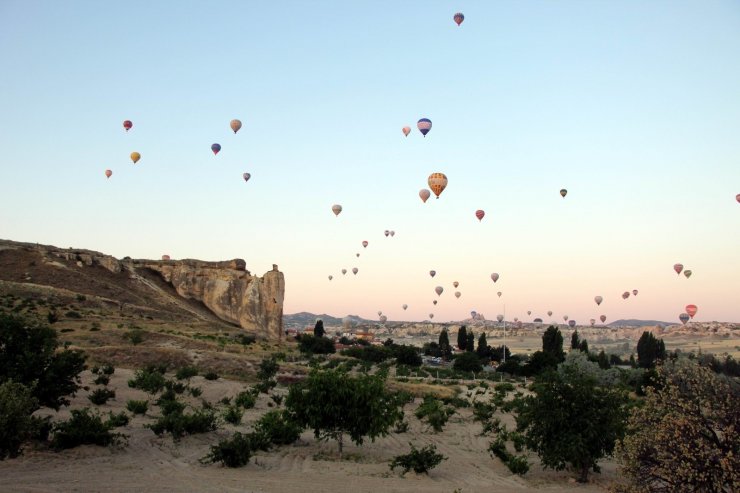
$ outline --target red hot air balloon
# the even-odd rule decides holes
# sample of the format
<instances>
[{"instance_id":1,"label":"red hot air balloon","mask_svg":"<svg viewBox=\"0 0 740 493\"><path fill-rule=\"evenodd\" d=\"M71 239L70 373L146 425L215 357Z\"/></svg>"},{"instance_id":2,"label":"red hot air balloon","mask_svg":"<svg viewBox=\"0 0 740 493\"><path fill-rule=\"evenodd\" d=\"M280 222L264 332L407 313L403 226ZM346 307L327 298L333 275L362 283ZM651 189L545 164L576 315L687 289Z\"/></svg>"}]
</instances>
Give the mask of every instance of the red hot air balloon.
<instances>
[{"instance_id":1,"label":"red hot air balloon","mask_svg":"<svg viewBox=\"0 0 740 493\"><path fill-rule=\"evenodd\" d=\"M435 193L437 200L448 184L448 180L445 174L440 172L436 172L431 174L428 178L428 184L433 193Z\"/></svg>"},{"instance_id":2,"label":"red hot air balloon","mask_svg":"<svg viewBox=\"0 0 740 493\"><path fill-rule=\"evenodd\" d=\"M459 12L455 14L453 18L454 21L459 27L464 20L464 18L465 18L463 13Z\"/></svg>"},{"instance_id":3,"label":"red hot air balloon","mask_svg":"<svg viewBox=\"0 0 740 493\"><path fill-rule=\"evenodd\" d=\"M682 313L679 315L679 319L684 325L689 321L690 317L687 313Z\"/></svg>"},{"instance_id":4,"label":"red hot air balloon","mask_svg":"<svg viewBox=\"0 0 740 493\"><path fill-rule=\"evenodd\" d=\"M692 304L688 304L685 308L686 313L693 319L698 310L697 306Z\"/></svg>"},{"instance_id":5,"label":"red hot air balloon","mask_svg":"<svg viewBox=\"0 0 740 493\"><path fill-rule=\"evenodd\" d=\"M679 263L675 264L674 263L673 269L679 276L683 269L683 265Z\"/></svg>"},{"instance_id":6,"label":"red hot air balloon","mask_svg":"<svg viewBox=\"0 0 740 493\"><path fill-rule=\"evenodd\" d=\"M363 241L362 244L362 245L365 249L368 245L368 241Z\"/></svg>"},{"instance_id":7,"label":"red hot air balloon","mask_svg":"<svg viewBox=\"0 0 740 493\"><path fill-rule=\"evenodd\" d=\"M478 210L475 212L475 216L480 220L478 221L482 221L483 217L485 216L485 212L482 210Z\"/></svg>"},{"instance_id":8,"label":"red hot air balloon","mask_svg":"<svg viewBox=\"0 0 740 493\"><path fill-rule=\"evenodd\" d=\"M112 176L112 170L108 169L106 170L105 171L105 175L108 179L109 178Z\"/></svg>"},{"instance_id":9,"label":"red hot air balloon","mask_svg":"<svg viewBox=\"0 0 740 493\"><path fill-rule=\"evenodd\" d=\"M408 126L406 126L402 128L402 130L403 134L407 137L410 133L411 132L411 128Z\"/></svg>"},{"instance_id":10,"label":"red hot air balloon","mask_svg":"<svg viewBox=\"0 0 740 493\"><path fill-rule=\"evenodd\" d=\"M606 321L607 317L605 315L601 315L600 318L600 322L601 320L602 324Z\"/></svg>"},{"instance_id":11,"label":"red hot air balloon","mask_svg":"<svg viewBox=\"0 0 740 493\"><path fill-rule=\"evenodd\" d=\"M126 120L123 122L123 126L126 132L127 132L132 128L133 124L130 120Z\"/></svg>"}]
</instances>

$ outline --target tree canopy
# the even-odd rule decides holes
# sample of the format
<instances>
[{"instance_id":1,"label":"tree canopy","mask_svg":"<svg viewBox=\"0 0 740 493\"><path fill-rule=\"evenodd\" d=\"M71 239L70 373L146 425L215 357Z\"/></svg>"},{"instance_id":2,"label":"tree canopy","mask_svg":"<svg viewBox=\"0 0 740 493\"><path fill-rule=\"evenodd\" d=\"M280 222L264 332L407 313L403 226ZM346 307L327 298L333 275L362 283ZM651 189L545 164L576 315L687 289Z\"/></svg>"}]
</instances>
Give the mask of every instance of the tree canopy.
<instances>
[{"instance_id":1,"label":"tree canopy","mask_svg":"<svg viewBox=\"0 0 740 493\"><path fill-rule=\"evenodd\" d=\"M658 360L663 360L666 356L666 352L664 343L662 339L658 340L650 331L644 331L637 344L638 364L641 368L653 368Z\"/></svg>"},{"instance_id":2,"label":"tree canopy","mask_svg":"<svg viewBox=\"0 0 740 493\"><path fill-rule=\"evenodd\" d=\"M542 351L551 355L559 362L564 361L563 342L563 338L559 328L550 325L543 335L542 340Z\"/></svg>"}]
</instances>

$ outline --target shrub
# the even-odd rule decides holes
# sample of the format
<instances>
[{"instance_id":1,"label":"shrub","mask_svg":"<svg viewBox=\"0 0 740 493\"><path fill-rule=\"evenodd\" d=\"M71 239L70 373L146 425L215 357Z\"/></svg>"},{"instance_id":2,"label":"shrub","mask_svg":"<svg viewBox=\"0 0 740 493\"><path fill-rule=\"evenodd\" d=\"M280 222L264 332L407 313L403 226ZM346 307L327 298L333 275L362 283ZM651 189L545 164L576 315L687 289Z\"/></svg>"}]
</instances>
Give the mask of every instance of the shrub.
<instances>
[{"instance_id":1,"label":"shrub","mask_svg":"<svg viewBox=\"0 0 740 493\"><path fill-rule=\"evenodd\" d=\"M258 383L253 388L260 393L264 393L267 394L273 388L278 384L275 380L265 380Z\"/></svg>"},{"instance_id":2,"label":"shrub","mask_svg":"<svg viewBox=\"0 0 740 493\"><path fill-rule=\"evenodd\" d=\"M161 369L153 366L150 366L136 371L134 378L128 381L128 386L132 388L136 388L151 394L154 394L160 391L165 385L166 380Z\"/></svg>"},{"instance_id":3,"label":"shrub","mask_svg":"<svg viewBox=\"0 0 740 493\"><path fill-rule=\"evenodd\" d=\"M530 465L528 462L527 457L523 455L517 456L511 455L506 463L507 466L512 473L522 476L528 472Z\"/></svg>"},{"instance_id":4,"label":"shrub","mask_svg":"<svg viewBox=\"0 0 740 493\"><path fill-rule=\"evenodd\" d=\"M65 315L68 318L80 319L83 317L82 316L79 312L72 310L69 311L65 313Z\"/></svg>"},{"instance_id":5,"label":"shrub","mask_svg":"<svg viewBox=\"0 0 740 493\"><path fill-rule=\"evenodd\" d=\"M93 380L94 384L98 385L102 385L104 386L108 384L110 380L110 376L102 374L104 375L99 375Z\"/></svg>"},{"instance_id":6,"label":"shrub","mask_svg":"<svg viewBox=\"0 0 740 493\"><path fill-rule=\"evenodd\" d=\"M495 385L494 388L495 392L501 394L505 394L511 391L512 391L516 390L513 384L508 382L503 382Z\"/></svg>"},{"instance_id":7,"label":"shrub","mask_svg":"<svg viewBox=\"0 0 740 493\"><path fill-rule=\"evenodd\" d=\"M301 427L289 418L285 412L276 410L274 411L269 411L260 418L255 425L256 432L263 435L272 443L278 445L285 445L293 443L299 438L302 431Z\"/></svg>"},{"instance_id":8,"label":"shrub","mask_svg":"<svg viewBox=\"0 0 740 493\"><path fill-rule=\"evenodd\" d=\"M282 404L284 397L283 395L278 395L274 394L270 396L272 397L271 398L276 405L279 406Z\"/></svg>"},{"instance_id":9,"label":"shrub","mask_svg":"<svg viewBox=\"0 0 740 493\"><path fill-rule=\"evenodd\" d=\"M233 435L231 439L220 441L217 445L211 446L210 453L201 460L201 462L210 463L221 462L224 466L234 468L246 465L251 457L253 452L253 441L249 435L244 435L238 432Z\"/></svg>"},{"instance_id":10,"label":"shrub","mask_svg":"<svg viewBox=\"0 0 740 493\"><path fill-rule=\"evenodd\" d=\"M182 394L187 389L186 385L180 382L176 382L168 379L165 383L165 389L172 392L176 394Z\"/></svg>"},{"instance_id":11,"label":"shrub","mask_svg":"<svg viewBox=\"0 0 740 493\"><path fill-rule=\"evenodd\" d=\"M470 352L465 352L458 356L454 359L453 368L456 370L463 371L478 372L482 371L482 366L479 358L476 353Z\"/></svg>"},{"instance_id":12,"label":"shrub","mask_svg":"<svg viewBox=\"0 0 740 493\"><path fill-rule=\"evenodd\" d=\"M264 381L272 379L277 373L279 366L276 360L272 358L262 359L258 369L257 376L260 380Z\"/></svg>"},{"instance_id":13,"label":"shrub","mask_svg":"<svg viewBox=\"0 0 740 493\"><path fill-rule=\"evenodd\" d=\"M55 450L59 450L71 448L85 444L91 444L101 446L115 445L120 443L124 435L117 433L111 433L110 428L107 424L103 422L99 414L93 414L89 408L85 408L71 411L72 417L67 421L58 423L53 427L54 432L51 445Z\"/></svg>"},{"instance_id":14,"label":"shrub","mask_svg":"<svg viewBox=\"0 0 740 493\"><path fill-rule=\"evenodd\" d=\"M198 369L192 366L186 366L178 369L175 375L178 380L188 380L193 377L198 375Z\"/></svg>"},{"instance_id":15,"label":"shrub","mask_svg":"<svg viewBox=\"0 0 740 493\"><path fill-rule=\"evenodd\" d=\"M407 365L413 367L419 367L422 363L422 358L418 351L418 349L412 346L404 345L393 346L397 364Z\"/></svg>"},{"instance_id":16,"label":"shrub","mask_svg":"<svg viewBox=\"0 0 740 493\"><path fill-rule=\"evenodd\" d=\"M22 443L32 436L34 428L34 421L31 415L38 406L38 402L33 396L31 390L22 384L10 381L0 384L0 460L10 457L14 458L20 454Z\"/></svg>"},{"instance_id":17,"label":"shrub","mask_svg":"<svg viewBox=\"0 0 740 493\"><path fill-rule=\"evenodd\" d=\"M442 461L448 459L441 454L436 453L436 446L432 444L420 449L416 449L413 444L409 444L411 447L411 452L408 454L396 456L390 463L391 470L395 470L395 468L399 467L403 468L402 475L413 469L418 474L423 473L428 474L428 471L439 465Z\"/></svg>"},{"instance_id":18,"label":"shrub","mask_svg":"<svg viewBox=\"0 0 740 493\"><path fill-rule=\"evenodd\" d=\"M248 334L239 334L236 338L239 343L245 346L248 346L256 342L256 338L254 335Z\"/></svg>"},{"instance_id":19,"label":"shrub","mask_svg":"<svg viewBox=\"0 0 740 493\"><path fill-rule=\"evenodd\" d=\"M403 420L399 420L396 424L394 431L395 433L399 434L407 432L409 428L409 424L407 421Z\"/></svg>"},{"instance_id":20,"label":"shrub","mask_svg":"<svg viewBox=\"0 0 740 493\"><path fill-rule=\"evenodd\" d=\"M129 423L129 416L125 412L121 411L120 413L116 414L109 412L109 417L106 423L110 428L120 427L125 426Z\"/></svg>"},{"instance_id":21,"label":"shrub","mask_svg":"<svg viewBox=\"0 0 740 493\"><path fill-rule=\"evenodd\" d=\"M202 395L202 389L198 387L190 387L189 390L190 395L197 398L198 397Z\"/></svg>"},{"instance_id":22,"label":"shrub","mask_svg":"<svg viewBox=\"0 0 740 493\"><path fill-rule=\"evenodd\" d=\"M335 351L334 343L331 339L320 337L316 337L309 335L301 335L297 338L299 343L299 350L304 353L313 354L325 354L334 353Z\"/></svg>"},{"instance_id":23,"label":"shrub","mask_svg":"<svg viewBox=\"0 0 740 493\"><path fill-rule=\"evenodd\" d=\"M170 391L165 391L156 402L156 405L158 405L163 416L166 416L171 414L182 413L185 408L185 404L177 400L176 395Z\"/></svg>"},{"instance_id":24,"label":"shrub","mask_svg":"<svg viewBox=\"0 0 740 493\"><path fill-rule=\"evenodd\" d=\"M256 402L256 394L252 391L241 391L234 399L234 404L241 407L245 409L249 409L254 407Z\"/></svg>"},{"instance_id":25,"label":"shrub","mask_svg":"<svg viewBox=\"0 0 740 493\"><path fill-rule=\"evenodd\" d=\"M213 372L208 372L204 374L204 378L207 380L212 381L216 380L220 377L219 376L217 373Z\"/></svg>"},{"instance_id":26,"label":"shrub","mask_svg":"<svg viewBox=\"0 0 740 493\"><path fill-rule=\"evenodd\" d=\"M142 415L146 413L148 409L148 401L144 400L128 400L126 405L127 409L135 415L140 414Z\"/></svg>"},{"instance_id":27,"label":"shrub","mask_svg":"<svg viewBox=\"0 0 740 493\"><path fill-rule=\"evenodd\" d=\"M225 409L223 413L223 417L225 421L234 425L240 424L243 415L243 411L239 406L233 405L235 406L229 406Z\"/></svg>"},{"instance_id":28,"label":"shrub","mask_svg":"<svg viewBox=\"0 0 740 493\"><path fill-rule=\"evenodd\" d=\"M144 332L141 328L136 328L129 331L123 335L124 339L129 341L132 345L137 345L142 342L143 342L144 338Z\"/></svg>"},{"instance_id":29,"label":"shrub","mask_svg":"<svg viewBox=\"0 0 740 493\"><path fill-rule=\"evenodd\" d=\"M421 420L425 419L430 426L437 432L441 431L451 415L454 413L454 410L443 406L442 402L433 396L427 395L415 412L415 416Z\"/></svg>"},{"instance_id":30,"label":"shrub","mask_svg":"<svg viewBox=\"0 0 740 493\"><path fill-rule=\"evenodd\" d=\"M387 347L371 346L366 346L362 347L357 346L344 349L341 353L342 355L359 359L363 361L366 361L374 363L379 363L393 356L391 351Z\"/></svg>"},{"instance_id":31,"label":"shrub","mask_svg":"<svg viewBox=\"0 0 740 493\"><path fill-rule=\"evenodd\" d=\"M105 388L98 388L91 393L88 397L91 403L98 405L103 405L110 399L115 397L115 391Z\"/></svg>"},{"instance_id":32,"label":"shrub","mask_svg":"<svg viewBox=\"0 0 740 493\"><path fill-rule=\"evenodd\" d=\"M170 433L175 441L179 440L183 435L202 433L213 431L217 428L217 420L213 410L202 409L194 411L192 414L185 414L181 411L168 414L162 416L153 424L147 425L156 435L160 436L166 432Z\"/></svg>"},{"instance_id":33,"label":"shrub","mask_svg":"<svg viewBox=\"0 0 740 493\"><path fill-rule=\"evenodd\" d=\"M493 415L495 413L496 407L490 404L481 402L476 402L473 406L473 416L476 421L484 422L490 419Z\"/></svg>"}]
</instances>

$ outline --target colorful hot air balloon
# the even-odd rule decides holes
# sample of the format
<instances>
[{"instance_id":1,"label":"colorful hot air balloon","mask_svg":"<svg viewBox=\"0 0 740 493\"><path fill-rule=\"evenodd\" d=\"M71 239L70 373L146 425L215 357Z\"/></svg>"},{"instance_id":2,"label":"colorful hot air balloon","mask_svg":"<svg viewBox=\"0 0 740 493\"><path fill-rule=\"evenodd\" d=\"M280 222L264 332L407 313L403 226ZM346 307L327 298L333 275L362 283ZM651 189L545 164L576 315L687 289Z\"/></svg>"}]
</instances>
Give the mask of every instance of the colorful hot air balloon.
<instances>
[{"instance_id":1,"label":"colorful hot air balloon","mask_svg":"<svg viewBox=\"0 0 740 493\"><path fill-rule=\"evenodd\" d=\"M132 152L130 155L130 157L134 164L135 164L139 161L141 157L140 153L136 152Z\"/></svg>"},{"instance_id":2,"label":"colorful hot air balloon","mask_svg":"<svg viewBox=\"0 0 740 493\"><path fill-rule=\"evenodd\" d=\"M454 22L459 26L464 21L464 17L463 13L457 12L453 17Z\"/></svg>"},{"instance_id":3,"label":"colorful hot air balloon","mask_svg":"<svg viewBox=\"0 0 740 493\"><path fill-rule=\"evenodd\" d=\"M430 270L429 273L432 278L436 275L436 271L434 270Z\"/></svg>"},{"instance_id":4,"label":"colorful hot air balloon","mask_svg":"<svg viewBox=\"0 0 740 493\"><path fill-rule=\"evenodd\" d=\"M333 277L332 275L329 275L328 278L330 281L334 278Z\"/></svg>"},{"instance_id":5,"label":"colorful hot air balloon","mask_svg":"<svg viewBox=\"0 0 740 493\"><path fill-rule=\"evenodd\" d=\"M358 267L357 269L356 267L352 269L353 274L356 275L358 272Z\"/></svg>"},{"instance_id":6,"label":"colorful hot air balloon","mask_svg":"<svg viewBox=\"0 0 740 493\"><path fill-rule=\"evenodd\" d=\"M684 325L689 321L690 317L687 313L682 313L679 315L679 319Z\"/></svg>"},{"instance_id":7,"label":"colorful hot air balloon","mask_svg":"<svg viewBox=\"0 0 740 493\"><path fill-rule=\"evenodd\" d=\"M433 305L437 305L438 301L437 300L433 300Z\"/></svg>"},{"instance_id":8,"label":"colorful hot air balloon","mask_svg":"<svg viewBox=\"0 0 740 493\"><path fill-rule=\"evenodd\" d=\"M628 297L629 299L630 293L627 291L626 291L622 294L622 298L626 300Z\"/></svg>"},{"instance_id":9,"label":"colorful hot air balloon","mask_svg":"<svg viewBox=\"0 0 740 493\"><path fill-rule=\"evenodd\" d=\"M570 320L568 323L568 324L571 328L576 326L576 321L574 320Z\"/></svg>"},{"instance_id":10,"label":"colorful hot air balloon","mask_svg":"<svg viewBox=\"0 0 740 493\"><path fill-rule=\"evenodd\" d=\"M435 291L438 296L440 296L444 290L442 286L437 286L436 288L435 286Z\"/></svg>"},{"instance_id":11,"label":"colorful hot air balloon","mask_svg":"<svg viewBox=\"0 0 740 493\"><path fill-rule=\"evenodd\" d=\"M692 271L687 269L687 270L684 271L684 274L687 279L691 277L692 273Z\"/></svg>"},{"instance_id":12,"label":"colorful hot air balloon","mask_svg":"<svg viewBox=\"0 0 740 493\"><path fill-rule=\"evenodd\" d=\"M695 305L691 304L685 307L685 310L688 315L693 319L699 308Z\"/></svg>"},{"instance_id":13,"label":"colorful hot air balloon","mask_svg":"<svg viewBox=\"0 0 740 493\"><path fill-rule=\"evenodd\" d=\"M163 261L168 261L170 260L170 256L166 254L163 254L165 255L161 255L163 256L161 257Z\"/></svg>"},{"instance_id":14,"label":"colorful hot air balloon","mask_svg":"<svg viewBox=\"0 0 740 493\"><path fill-rule=\"evenodd\" d=\"M675 272L679 275L683 269L683 265L679 263L675 264L674 264L673 268Z\"/></svg>"},{"instance_id":15,"label":"colorful hot air balloon","mask_svg":"<svg viewBox=\"0 0 740 493\"><path fill-rule=\"evenodd\" d=\"M409 307L408 306L407 304L403 304L402 306L403 310L405 310Z\"/></svg>"},{"instance_id":16,"label":"colorful hot air balloon","mask_svg":"<svg viewBox=\"0 0 740 493\"><path fill-rule=\"evenodd\" d=\"M106 169L105 171L105 175L108 179L109 178L113 175L112 170L108 169Z\"/></svg>"},{"instance_id":17,"label":"colorful hot air balloon","mask_svg":"<svg viewBox=\"0 0 740 493\"><path fill-rule=\"evenodd\" d=\"M220 144L216 143L214 143L213 145L212 143L211 150L213 151L214 155L217 155L221 149L221 148Z\"/></svg>"},{"instance_id":18,"label":"colorful hot air balloon","mask_svg":"<svg viewBox=\"0 0 740 493\"><path fill-rule=\"evenodd\" d=\"M385 230L384 233L385 236L388 237L390 233L390 231L389 230Z\"/></svg>"},{"instance_id":19,"label":"colorful hot air balloon","mask_svg":"<svg viewBox=\"0 0 740 493\"><path fill-rule=\"evenodd\" d=\"M607 317L605 315L602 315L600 316L600 320L603 324L606 321Z\"/></svg>"},{"instance_id":20,"label":"colorful hot air balloon","mask_svg":"<svg viewBox=\"0 0 740 493\"><path fill-rule=\"evenodd\" d=\"M333 205L331 209L333 209L332 210L336 217L337 216L342 212L342 206L338 204L334 204L336 205Z\"/></svg>"},{"instance_id":21,"label":"colorful hot air balloon","mask_svg":"<svg viewBox=\"0 0 740 493\"><path fill-rule=\"evenodd\" d=\"M490 276L494 283L499 279L499 274L497 273L492 273L491 276Z\"/></svg>"},{"instance_id":22,"label":"colorful hot air balloon","mask_svg":"<svg viewBox=\"0 0 740 493\"><path fill-rule=\"evenodd\" d=\"M429 197L430 197L431 193L429 190L425 189L421 189L419 192L419 196L424 203L426 202Z\"/></svg>"},{"instance_id":23,"label":"colorful hot air balloon","mask_svg":"<svg viewBox=\"0 0 740 493\"><path fill-rule=\"evenodd\" d=\"M482 210L478 210L475 212L475 216L479 219L479 222L482 221L483 217L485 216L485 212Z\"/></svg>"},{"instance_id":24,"label":"colorful hot air balloon","mask_svg":"<svg viewBox=\"0 0 740 493\"><path fill-rule=\"evenodd\" d=\"M368 241L362 241L362 245L365 249L368 245Z\"/></svg>"},{"instance_id":25,"label":"colorful hot air balloon","mask_svg":"<svg viewBox=\"0 0 740 493\"><path fill-rule=\"evenodd\" d=\"M408 126L406 126L402 128L402 130L403 134L407 137L410 133L411 132L411 128Z\"/></svg>"},{"instance_id":26,"label":"colorful hot air balloon","mask_svg":"<svg viewBox=\"0 0 740 493\"><path fill-rule=\"evenodd\" d=\"M498 316L497 314L497 318L496 316L498 322L500 323L504 320L504 316L500 314Z\"/></svg>"},{"instance_id":27,"label":"colorful hot air balloon","mask_svg":"<svg viewBox=\"0 0 740 493\"><path fill-rule=\"evenodd\" d=\"M132 128L133 124L130 120L126 120L123 122L123 126L126 132L127 132Z\"/></svg>"},{"instance_id":28,"label":"colorful hot air balloon","mask_svg":"<svg viewBox=\"0 0 740 493\"><path fill-rule=\"evenodd\" d=\"M233 131L236 134L242 126L242 122L241 121L237 119L233 119L230 123L230 127Z\"/></svg>"},{"instance_id":29,"label":"colorful hot air balloon","mask_svg":"<svg viewBox=\"0 0 740 493\"><path fill-rule=\"evenodd\" d=\"M246 172L244 173L243 174L243 178L245 182L248 182L251 177L251 174Z\"/></svg>"},{"instance_id":30,"label":"colorful hot air balloon","mask_svg":"<svg viewBox=\"0 0 740 493\"><path fill-rule=\"evenodd\" d=\"M454 293L455 297L459 299L461 295L461 292L459 291L457 291Z\"/></svg>"},{"instance_id":31,"label":"colorful hot air balloon","mask_svg":"<svg viewBox=\"0 0 740 493\"><path fill-rule=\"evenodd\" d=\"M459 282L458 281L454 281L453 283L453 287L456 288L459 286Z\"/></svg>"},{"instance_id":32,"label":"colorful hot air balloon","mask_svg":"<svg viewBox=\"0 0 740 493\"><path fill-rule=\"evenodd\" d=\"M602 303L603 299L603 297L601 296L596 296L594 299L594 300L598 306L599 305Z\"/></svg>"},{"instance_id":33,"label":"colorful hot air balloon","mask_svg":"<svg viewBox=\"0 0 740 493\"><path fill-rule=\"evenodd\" d=\"M346 275L347 271L347 269L342 269L341 271L343 275Z\"/></svg>"},{"instance_id":34,"label":"colorful hot air balloon","mask_svg":"<svg viewBox=\"0 0 740 493\"><path fill-rule=\"evenodd\" d=\"M560 190L560 194L564 199L567 194L569 192L565 189L562 189Z\"/></svg>"},{"instance_id":35,"label":"colorful hot air balloon","mask_svg":"<svg viewBox=\"0 0 740 493\"><path fill-rule=\"evenodd\" d=\"M548 316L552 316L553 311L552 313L552 311L549 311L547 312Z\"/></svg>"},{"instance_id":36,"label":"colorful hot air balloon","mask_svg":"<svg viewBox=\"0 0 740 493\"><path fill-rule=\"evenodd\" d=\"M638 294L638 290L636 289L635 288L632 292L633 296L637 296Z\"/></svg>"},{"instance_id":37,"label":"colorful hot air balloon","mask_svg":"<svg viewBox=\"0 0 740 493\"><path fill-rule=\"evenodd\" d=\"M426 118L421 118L417 123L417 127L419 130L423 135L425 137L432 127L432 121Z\"/></svg>"},{"instance_id":38,"label":"colorful hot air balloon","mask_svg":"<svg viewBox=\"0 0 740 493\"><path fill-rule=\"evenodd\" d=\"M497 292L497 296L500 298L502 296L502 292L498 291L500 292Z\"/></svg>"},{"instance_id":39,"label":"colorful hot air balloon","mask_svg":"<svg viewBox=\"0 0 740 493\"><path fill-rule=\"evenodd\" d=\"M428 184L433 193L435 194L438 200L440 194L444 191L448 183L448 178L442 173L436 172L431 174L428 178Z\"/></svg>"}]
</instances>

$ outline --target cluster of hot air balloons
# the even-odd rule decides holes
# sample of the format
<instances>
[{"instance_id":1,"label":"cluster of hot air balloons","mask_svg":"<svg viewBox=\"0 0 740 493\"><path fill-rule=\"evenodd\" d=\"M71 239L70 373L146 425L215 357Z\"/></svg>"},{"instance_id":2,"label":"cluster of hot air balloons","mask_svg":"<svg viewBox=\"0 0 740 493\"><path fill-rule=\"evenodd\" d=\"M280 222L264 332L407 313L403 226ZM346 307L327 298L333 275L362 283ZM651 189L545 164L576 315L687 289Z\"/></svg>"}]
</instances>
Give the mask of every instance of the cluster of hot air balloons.
<instances>
[{"instance_id":1,"label":"cluster of hot air balloons","mask_svg":"<svg viewBox=\"0 0 740 493\"><path fill-rule=\"evenodd\" d=\"M684 268L683 264L679 263L675 264L674 264L673 268L677 275L680 275L683 270L684 275L687 279L691 277L693 271L689 270L684 270Z\"/></svg>"}]
</instances>

